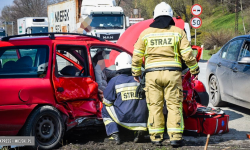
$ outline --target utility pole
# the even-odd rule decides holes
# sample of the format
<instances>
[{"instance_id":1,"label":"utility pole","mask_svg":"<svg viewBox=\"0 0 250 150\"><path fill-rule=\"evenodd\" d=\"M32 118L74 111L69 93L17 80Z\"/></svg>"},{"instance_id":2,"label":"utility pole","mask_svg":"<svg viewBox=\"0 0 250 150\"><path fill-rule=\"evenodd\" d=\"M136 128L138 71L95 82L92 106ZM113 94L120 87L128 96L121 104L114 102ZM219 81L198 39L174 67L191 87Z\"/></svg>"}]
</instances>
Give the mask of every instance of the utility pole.
<instances>
[{"instance_id":1,"label":"utility pole","mask_svg":"<svg viewBox=\"0 0 250 150\"><path fill-rule=\"evenodd\" d=\"M121 0L118 1L118 7L120 4Z\"/></svg>"},{"instance_id":2,"label":"utility pole","mask_svg":"<svg viewBox=\"0 0 250 150\"><path fill-rule=\"evenodd\" d=\"M235 3L235 35L238 35L238 0L236 0Z\"/></svg>"},{"instance_id":3,"label":"utility pole","mask_svg":"<svg viewBox=\"0 0 250 150\"><path fill-rule=\"evenodd\" d=\"M5 21L5 34L6 38L8 34L7 28L7 25Z\"/></svg>"},{"instance_id":4,"label":"utility pole","mask_svg":"<svg viewBox=\"0 0 250 150\"><path fill-rule=\"evenodd\" d=\"M243 11L242 4L242 0L240 0L241 6L241 13L243 25L245 36L246 34L246 32L244 20Z\"/></svg>"}]
</instances>

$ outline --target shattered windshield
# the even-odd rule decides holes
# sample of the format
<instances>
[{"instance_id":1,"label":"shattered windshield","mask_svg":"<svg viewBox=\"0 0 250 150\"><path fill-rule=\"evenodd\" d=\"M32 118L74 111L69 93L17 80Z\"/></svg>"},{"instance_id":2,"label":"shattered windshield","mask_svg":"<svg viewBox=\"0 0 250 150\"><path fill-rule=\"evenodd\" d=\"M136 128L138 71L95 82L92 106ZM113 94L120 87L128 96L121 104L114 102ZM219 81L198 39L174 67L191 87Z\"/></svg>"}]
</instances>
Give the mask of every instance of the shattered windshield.
<instances>
[{"instance_id":1,"label":"shattered windshield","mask_svg":"<svg viewBox=\"0 0 250 150\"><path fill-rule=\"evenodd\" d=\"M113 15L115 14L110 15L106 14L93 14L92 17L92 21L90 25L92 27L98 29L123 29L123 15L121 14Z\"/></svg>"}]
</instances>

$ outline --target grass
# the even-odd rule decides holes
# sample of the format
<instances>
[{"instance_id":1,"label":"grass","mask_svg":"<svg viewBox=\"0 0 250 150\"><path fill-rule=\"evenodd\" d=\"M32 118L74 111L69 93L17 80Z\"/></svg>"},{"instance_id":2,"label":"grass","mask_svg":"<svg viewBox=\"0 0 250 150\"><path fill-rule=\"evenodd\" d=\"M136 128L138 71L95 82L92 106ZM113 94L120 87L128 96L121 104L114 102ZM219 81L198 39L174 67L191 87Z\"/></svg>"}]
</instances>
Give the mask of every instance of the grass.
<instances>
[{"instance_id":1,"label":"grass","mask_svg":"<svg viewBox=\"0 0 250 150\"><path fill-rule=\"evenodd\" d=\"M226 12L223 12L223 8L220 6L215 9L213 13L210 17L202 18L202 16L201 15L202 23L202 27L196 30L206 31L210 31L208 30L214 31L223 30L221 29L226 29L231 31L234 32L235 28L235 13L229 13L225 11ZM244 32L243 26L242 21L243 23L241 13L242 12L238 12L239 17L238 20L238 29L240 34L243 34ZM245 23L248 16L244 16L244 19Z\"/></svg>"},{"instance_id":2,"label":"grass","mask_svg":"<svg viewBox=\"0 0 250 150\"><path fill-rule=\"evenodd\" d=\"M206 16L202 14L200 17L202 19L202 23L201 27L197 29L197 45L199 46L204 44L203 41L206 35L212 32L216 32L222 30L229 33L234 35L235 31L235 13L230 13L225 10L226 9L221 6L217 6L213 11L213 14L210 16ZM239 17L238 20L238 29L239 35L243 35L246 33L244 33L242 17L241 12L238 12ZM245 14L244 19L246 28L246 32L249 32L250 30L250 22L246 19L250 17ZM192 44L194 44L194 41L195 29L192 28L191 31L192 40ZM246 11L248 10L244 10L244 12ZM222 10L224 9L225 11Z\"/></svg>"},{"instance_id":3,"label":"grass","mask_svg":"<svg viewBox=\"0 0 250 150\"><path fill-rule=\"evenodd\" d=\"M210 50L203 50L203 59L201 60L209 60L211 57L212 56L208 54Z\"/></svg>"},{"instance_id":4,"label":"grass","mask_svg":"<svg viewBox=\"0 0 250 150\"><path fill-rule=\"evenodd\" d=\"M203 56L202 60L209 60L211 57L212 56L208 54L210 50L203 50ZM197 52L198 51L193 51L193 53L196 57Z\"/></svg>"}]
</instances>

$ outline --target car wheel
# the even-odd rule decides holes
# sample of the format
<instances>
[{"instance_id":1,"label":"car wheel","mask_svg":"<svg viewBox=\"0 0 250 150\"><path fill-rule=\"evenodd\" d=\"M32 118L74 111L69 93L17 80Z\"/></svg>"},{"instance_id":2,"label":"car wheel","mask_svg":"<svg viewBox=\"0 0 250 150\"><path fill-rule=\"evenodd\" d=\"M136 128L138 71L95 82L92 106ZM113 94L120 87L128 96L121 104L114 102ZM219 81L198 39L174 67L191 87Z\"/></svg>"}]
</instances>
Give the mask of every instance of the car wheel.
<instances>
[{"instance_id":1,"label":"car wheel","mask_svg":"<svg viewBox=\"0 0 250 150\"><path fill-rule=\"evenodd\" d=\"M58 110L51 106L42 106L34 111L29 117L26 122L25 125L22 130L21 134L24 136L34 136L35 138L35 146L32 147L32 149L53 149L59 146L64 134L64 124L62 120L62 118Z\"/></svg>"},{"instance_id":2,"label":"car wheel","mask_svg":"<svg viewBox=\"0 0 250 150\"><path fill-rule=\"evenodd\" d=\"M225 105L225 102L222 101L221 98L220 92L219 85L218 81L215 75L214 75L210 78L209 83L209 99L211 100L209 100L211 104L215 107L217 107Z\"/></svg>"}]
</instances>

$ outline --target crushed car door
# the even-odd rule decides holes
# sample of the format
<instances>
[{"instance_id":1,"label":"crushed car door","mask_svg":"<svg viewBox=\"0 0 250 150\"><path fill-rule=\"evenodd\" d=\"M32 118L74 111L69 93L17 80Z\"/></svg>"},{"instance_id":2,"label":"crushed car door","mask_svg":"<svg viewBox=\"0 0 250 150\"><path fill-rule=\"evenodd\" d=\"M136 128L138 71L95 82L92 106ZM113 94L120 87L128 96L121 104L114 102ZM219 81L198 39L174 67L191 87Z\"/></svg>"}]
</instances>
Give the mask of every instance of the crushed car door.
<instances>
[{"instance_id":1,"label":"crushed car door","mask_svg":"<svg viewBox=\"0 0 250 150\"><path fill-rule=\"evenodd\" d=\"M92 68L91 64L90 55L87 49L84 45L79 45L79 42L72 41L68 42L65 41L60 43L58 41L54 46L54 51L53 74L53 81L57 102L65 104L69 110L70 114L74 117L90 116L95 115L100 116L100 110L99 106L100 102L98 98L98 87L97 83L93 79L93 72L91 72Z\"/></svg>"}]
</instances>

